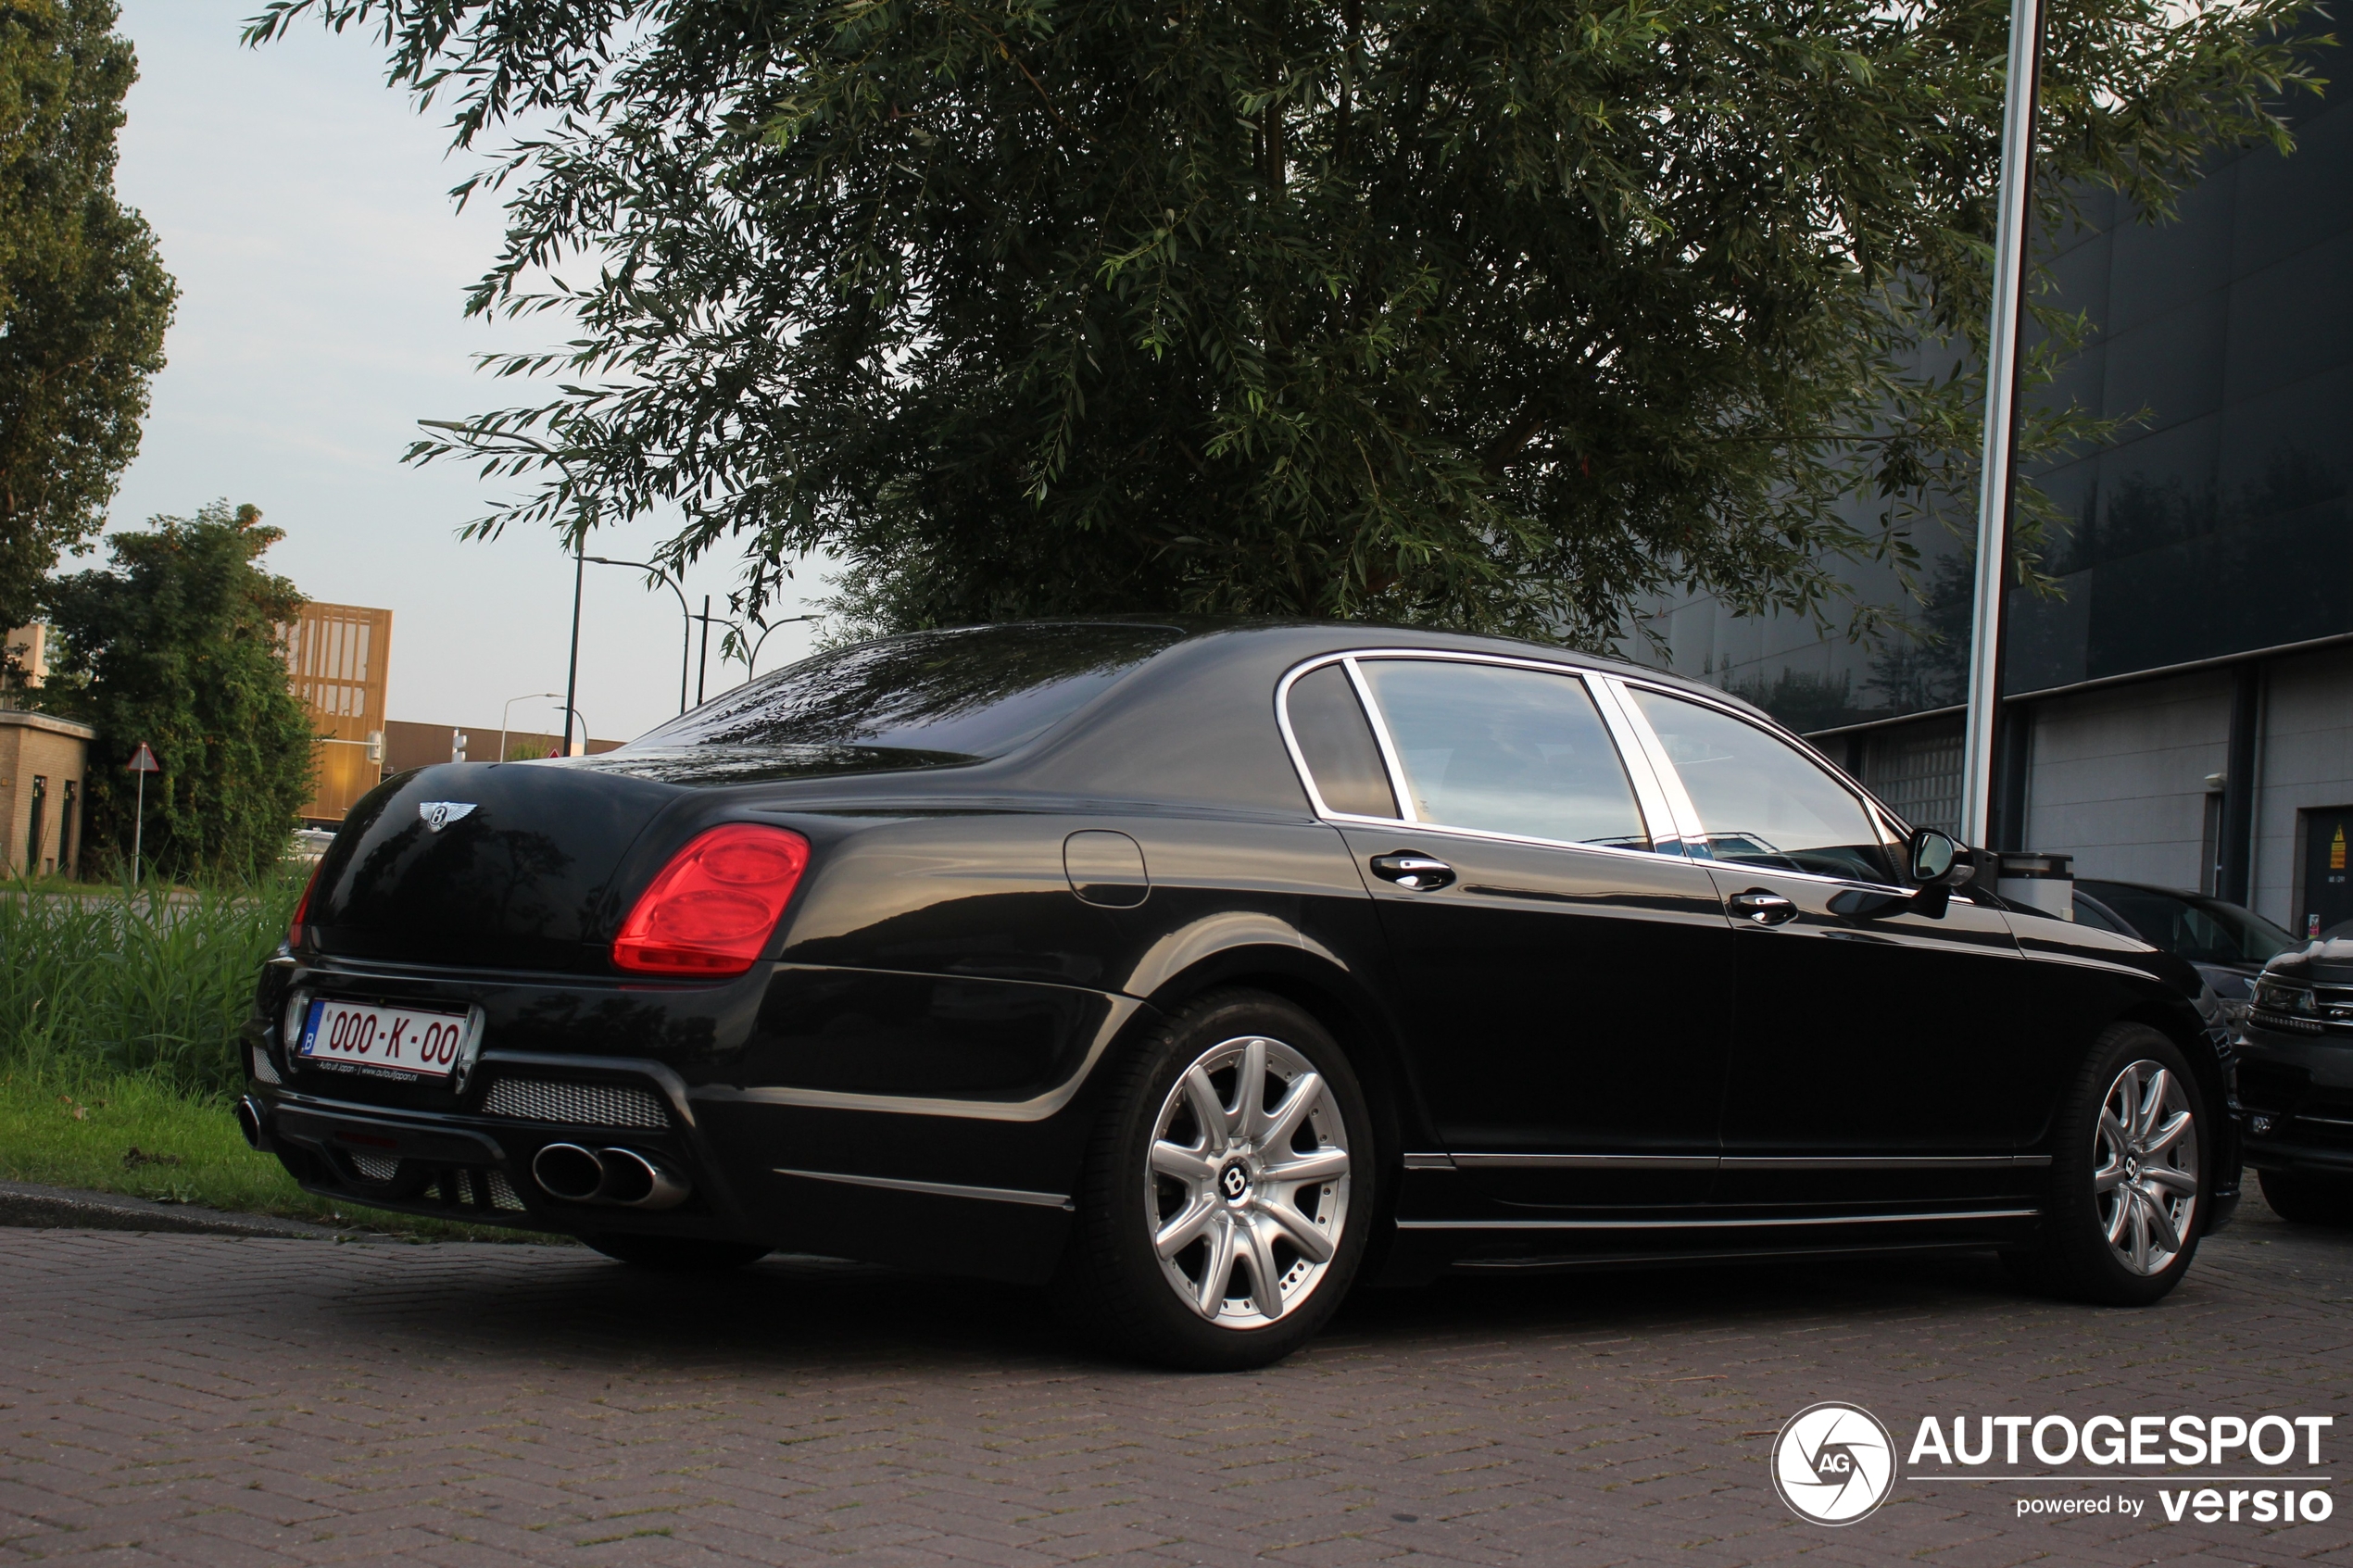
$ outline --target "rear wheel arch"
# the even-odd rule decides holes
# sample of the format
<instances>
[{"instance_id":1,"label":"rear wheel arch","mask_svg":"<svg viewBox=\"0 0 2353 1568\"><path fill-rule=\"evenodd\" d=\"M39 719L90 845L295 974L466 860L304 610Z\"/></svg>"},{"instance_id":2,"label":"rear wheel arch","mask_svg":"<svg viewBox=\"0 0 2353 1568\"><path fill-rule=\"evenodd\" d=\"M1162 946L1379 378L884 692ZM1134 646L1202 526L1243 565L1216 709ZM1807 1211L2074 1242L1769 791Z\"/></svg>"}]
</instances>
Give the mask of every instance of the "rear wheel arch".
<instances>
[{"instance_id":1,"label":"rear wheel arch","mask_svg":"<svg viewBox=\"0 0 2353 1568\"><path fill-rule=\"evenodd\" d=\"M1141 1016L1171 1017L1211 991L1247 990L1265 992L1301 1008L1327 1032L1347 1056L1368 1102L1381 1159L1391 1165L1405 1148L1408 1130L1419 1120L1411 1113L1414 1099L1399 1041L1382 1017L1378 1005L1347 972L1296 948L1236 948L1205 960L1164 982L1148 999L1149 1010ZM1384 1198L1393 1184L1383 1180Z\"/></svg>"}]
</instances>

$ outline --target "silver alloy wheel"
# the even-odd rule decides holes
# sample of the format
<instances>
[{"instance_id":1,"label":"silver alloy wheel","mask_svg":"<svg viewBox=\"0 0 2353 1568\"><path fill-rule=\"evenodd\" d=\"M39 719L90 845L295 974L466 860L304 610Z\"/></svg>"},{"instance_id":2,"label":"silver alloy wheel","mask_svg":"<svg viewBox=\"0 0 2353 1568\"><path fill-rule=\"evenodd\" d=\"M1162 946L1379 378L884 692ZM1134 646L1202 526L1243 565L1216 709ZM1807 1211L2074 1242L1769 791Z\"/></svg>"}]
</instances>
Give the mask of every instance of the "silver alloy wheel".
<instances>
[{"instance_id":1,"label":"silver alloy wheel","mask_svg":"<svg viewBox=\"0 0 2353 1568\"><path fill-rule=\"evenodd\" d=\"M1178 1074L1155 1119L1145 1185L1145 1215L1165 1282L1198 1315L1221 1326L1239 1330L1265 1326L1296 1308L1315 1289L1338 1249L1347 1218L1351 1168L1345 1123L1328 1084L1302 1053L1277 1039L1252 1035L1225 1040L1206 1049Z\"/></svg>"},{"instance_id":2,"label":"silver alloy wheel","mask_svg":"<svg viewBox=\"0 0 2353 1568\"><path fill-rule=\"evenodd\" d=\"M2171 1071L2157 1061L2142 1059L2123 1068L2103 1099L2095 1135L2094 1193L2104 1235L2119 1261L2138 1275L2161 1273L2180 1255L2193 1231L2198 1195L2198 1141L2185 1087Z\"/></svg>"}]
</instances>

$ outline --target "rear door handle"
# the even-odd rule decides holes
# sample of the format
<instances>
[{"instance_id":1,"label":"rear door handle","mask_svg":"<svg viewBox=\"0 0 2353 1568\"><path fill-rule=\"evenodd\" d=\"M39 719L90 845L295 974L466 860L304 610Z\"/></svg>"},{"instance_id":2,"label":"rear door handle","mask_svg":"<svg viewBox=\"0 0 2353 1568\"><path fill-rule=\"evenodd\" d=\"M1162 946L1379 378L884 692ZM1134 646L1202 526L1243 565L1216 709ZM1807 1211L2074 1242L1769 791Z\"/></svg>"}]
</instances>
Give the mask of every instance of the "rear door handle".
<instances>
[{"instance_id":1,"label":"rear door handle","mask_svg":"<svg viewBox=\"0 0 2353 1568\"><path fill-rule=\"evenodd\" d=\"M1765 889L1752 889L1730 897L1727 902L1734 916L1762 926L1780 925L1796 918L1800 910L1791 899Z\"/></svg>"},{"instance_id":2,"label":"rear door handle","mask_svg":"<svg viewBox=\"0 0 2353 1568\"><path fill-rule=\"evenodd\" d=\"M1453 868L1444 862L1417 852L1398 851L1374 857L1368 864L1375 874L1405 889L1417 891L1433 890L1451 884L1456 880Z\"/></svg>"}]
</instances>

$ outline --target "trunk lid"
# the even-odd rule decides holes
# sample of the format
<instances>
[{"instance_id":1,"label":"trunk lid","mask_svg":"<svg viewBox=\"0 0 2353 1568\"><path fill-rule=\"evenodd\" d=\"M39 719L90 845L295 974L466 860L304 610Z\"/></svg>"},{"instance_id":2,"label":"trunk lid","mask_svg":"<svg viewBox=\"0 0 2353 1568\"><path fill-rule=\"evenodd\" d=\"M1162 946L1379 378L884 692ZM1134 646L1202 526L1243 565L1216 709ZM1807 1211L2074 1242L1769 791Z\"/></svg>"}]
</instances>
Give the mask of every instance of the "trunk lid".
<instances>
[{"instance_id":1,"label":"trunk lid","mask_svg":"<svg viewBox=\"0 0 2353 1568\"><path fill-rule=\"evenodd\" d=\"M325 857L306 923L321 952L358 959L483 968L600 972L605 969L615 874L648 825L684 790L558 762L436 764L388 781L356 805Z\"/></svg>"}]
</instances>

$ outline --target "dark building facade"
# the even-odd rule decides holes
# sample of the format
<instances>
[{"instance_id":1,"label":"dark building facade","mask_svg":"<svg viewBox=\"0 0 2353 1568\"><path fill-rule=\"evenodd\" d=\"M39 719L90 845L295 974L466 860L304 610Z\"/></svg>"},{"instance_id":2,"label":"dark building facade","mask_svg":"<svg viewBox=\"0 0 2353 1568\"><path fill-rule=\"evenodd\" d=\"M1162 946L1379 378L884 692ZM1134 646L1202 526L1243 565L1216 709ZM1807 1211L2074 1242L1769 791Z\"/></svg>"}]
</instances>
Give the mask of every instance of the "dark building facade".
<instances>
[{"instance_id":1,"label":"dark building facade","mask_svg":"<svg viewBox=\"0 0 2353 1568\"><path fill-rule=\"evenodd\" d=\"M2112 199L2096 203L2052 262L2062 308L2085 311L2095 331L2051 393L2109 417L2145 416L2110 446L2046 468L2034 477L2066 514L2045 559L2060 590L2047 598L2013 589L2004 669L2006 771L1994 833L1998 846L2073 852L2079 874L2161 883L2235 897L2298 932L2353 917L2343 845L2353 825L2353 94L2339 91L2299 114L2293 157L2254 148L2219 161L2168 224L2139 223ZM1809 734L1917 822L1957 822L1969 575L1966 544L1936 536L1919 579L1927 602L1906 612L1945 637L1854 645L1792 618L1735 619L1708 598L1658 602L1647 618L1667 652L1629 651L1750 696ZM1894 605L1903 591L1891 573L1862 566L1851 577L1861 596Z\"/></svg>"}]
</instances>

